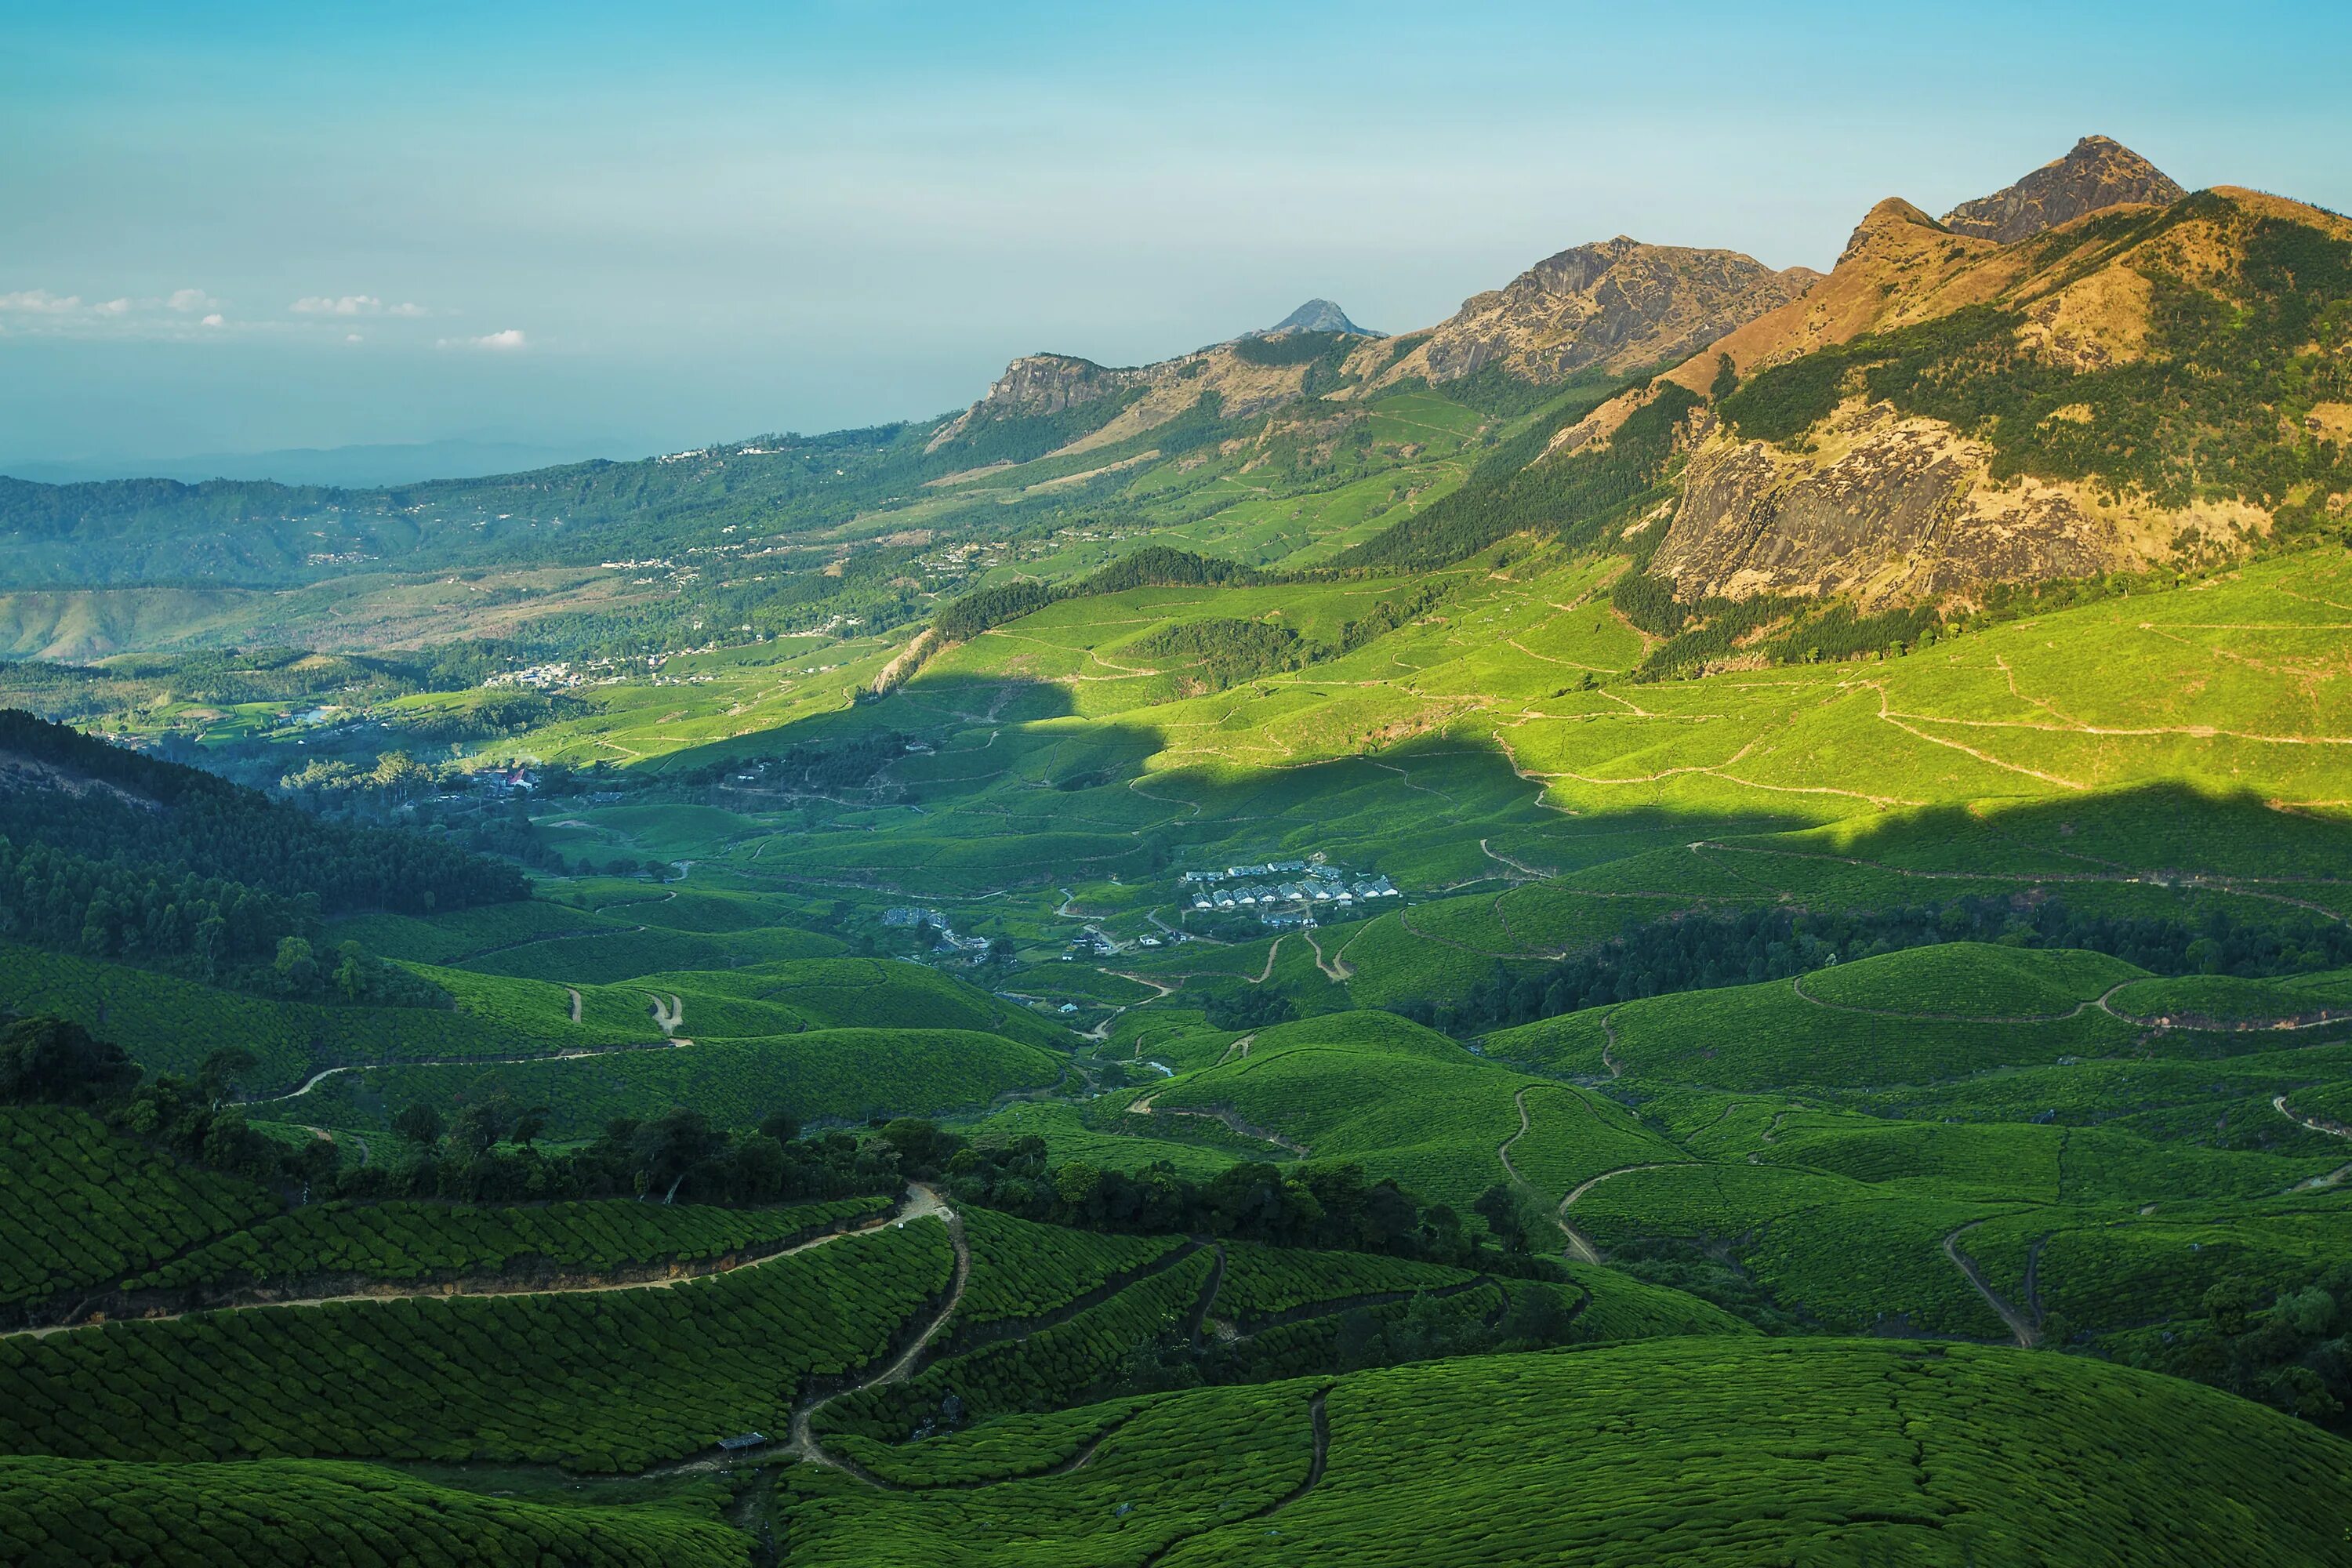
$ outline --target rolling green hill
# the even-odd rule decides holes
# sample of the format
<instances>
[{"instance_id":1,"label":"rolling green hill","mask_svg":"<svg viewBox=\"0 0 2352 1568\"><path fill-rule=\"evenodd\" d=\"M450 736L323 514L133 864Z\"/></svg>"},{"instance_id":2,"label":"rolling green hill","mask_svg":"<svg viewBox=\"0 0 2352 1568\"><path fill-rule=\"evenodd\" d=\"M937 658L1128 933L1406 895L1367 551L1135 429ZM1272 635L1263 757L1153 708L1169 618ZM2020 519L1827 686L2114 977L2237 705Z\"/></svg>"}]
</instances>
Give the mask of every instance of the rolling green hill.
<instances>
[{"instance_id":1,"label":"rolling green hill","mask_svg":"<svg viewBox=\"0 0 2352 1568\"><path fill-rule=\"evenodd\" d=\"M1186 1394L1132 1415L1113 1406L1065 1429L1065 1443L1100 1435L1085 1468L1041 1479L882 1492L805 1466L787 1474L782 1505L798 1544L789 1561L886 1560L921 1563L1242 1562L1276 1540L1286 1560L1304 1563L1514 1562L1564 1552L1589 1563L1706 1563L1784 1557L1834 1563L2070 1559L2088 1541L2112 1542L2114 1561L2174 1564L2264 1554L2313 1563L2338 1562L2346 1463L2339 1443L2209 1391L2120 1369L1955 1347L1671 1340L1552 1357L1457 1362L1254 1389ZM946 1479L980 1431L942 1447L933 1473Z\"/></svg>"}]
</instances>

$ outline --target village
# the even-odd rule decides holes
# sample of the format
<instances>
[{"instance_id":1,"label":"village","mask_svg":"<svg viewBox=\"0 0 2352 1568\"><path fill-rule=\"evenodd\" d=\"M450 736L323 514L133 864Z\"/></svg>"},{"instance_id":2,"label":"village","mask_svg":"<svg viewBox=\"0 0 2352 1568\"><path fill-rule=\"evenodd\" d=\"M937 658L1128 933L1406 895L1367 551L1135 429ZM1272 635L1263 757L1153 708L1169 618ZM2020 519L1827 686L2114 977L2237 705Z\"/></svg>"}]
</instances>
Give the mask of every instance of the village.
<instances>
[{"instance_id":1,"label":"village","mask_svg":"<svg viewBox=\"0 0 2352 1568\"><path fill-rule=\"evenodd\" d=\"M1192 911L1255 913L1270 929L1296 929L1315 925L1318 905L1328 912L1351 911L1382 899L1402 896L1386 875L1357 875L1324 860L1320 853L1308 858L1182 872L1179 879L1180 889Z\"/></svg>"}]
</instances>

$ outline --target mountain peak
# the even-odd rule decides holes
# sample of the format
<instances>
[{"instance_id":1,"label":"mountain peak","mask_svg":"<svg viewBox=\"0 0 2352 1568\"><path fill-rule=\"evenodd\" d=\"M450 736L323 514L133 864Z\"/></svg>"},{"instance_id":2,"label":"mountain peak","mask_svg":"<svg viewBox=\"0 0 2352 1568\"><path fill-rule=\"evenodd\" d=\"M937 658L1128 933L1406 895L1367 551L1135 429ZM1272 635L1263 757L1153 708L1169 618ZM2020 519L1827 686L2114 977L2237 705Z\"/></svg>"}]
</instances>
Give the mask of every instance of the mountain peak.
<instances>
[{"instance_id":1,"label":"mountain peak","mask_svg":"<svg viewBox=\"0 0 2352 1568\"><path fill-rule=\"evenodd\" d=\"M1374 387L1418 374L1434 384L1460 379L1494 365L1522 382L1549 385L1591 368L1616 372L1681 359L1725 332L1801 295L1820 276L1802 268L1778 271L1735 251L1664 247L1620 235L1563 250L1537 263L1500 289L1475 295L1421 344L1386 365Z\"/></svg>"},{"instance_id":2,"label":"mountain peak","mask_svg":"<svg viewBox=\"0 0 2352 1568\"><path fill-rule=\"evenodd\" d=\"M1243 335L1255 338L1272 337L1296 332L1335 332L1367 337L1378 337L1385 335L1363 328L1351 321L1340 306L1329 300L1316 298L1307 300L1271 327L1254 331Z\"/></svg>"},{"instance_id":3,"label":"mountain peak","mask_svg":"<svg viewBox=\"0 0 2352 1568\"><path fill-rule=\"evenodd\" d=\"M2107 207L2128 204L2167 205L2184 196L2183 188L2142 157L2105 135L2083 137L2071 151L2001 190L1956 207L1941 221L1955 233L2010 245Z\"/></svg>"}]
</instances>

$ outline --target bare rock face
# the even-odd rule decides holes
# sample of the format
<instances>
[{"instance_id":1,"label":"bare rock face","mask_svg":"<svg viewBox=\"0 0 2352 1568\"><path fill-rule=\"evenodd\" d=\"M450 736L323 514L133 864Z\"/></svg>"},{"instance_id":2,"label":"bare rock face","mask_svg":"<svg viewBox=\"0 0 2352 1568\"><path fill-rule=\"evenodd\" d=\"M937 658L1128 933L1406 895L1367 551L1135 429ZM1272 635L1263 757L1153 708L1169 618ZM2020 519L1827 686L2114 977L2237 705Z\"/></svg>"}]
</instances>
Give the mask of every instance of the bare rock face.
<instances>
[{"instance_id":1,"label":"bare rock face","mask_svg":"<svg viewBox=\"0 0 2352 1568\"><path fill-rule=\"evenodd\" d=\"M1118 392L1132 382L1132 373L1113 370L1075 356L1044 353L1015 358L991 388L983 403L995 415L1050 416Z\"/></svg>"},{"instance_id":2,"label":"bare rock face","mask_svg":"<svg viewBox=\"0 0 2352 1568\"><path fill-rule=\"evenodd\" d=\"M1047 416L1121 393L1138 383L1139 371L1107 367L1076 356L1041 353L1014 359L991 387L986 396L941 426L926 445L927 453L937 452L965 435L982 421L1020 416Z\"/></svg>"},{"instance_id":3,"label":"bare rock face","mask_svg":"<svg viewBox=\"0 0 2352 1568\"><path fill-rule=\"evenodd\" d=\"M1738 252L1654 246L1622 237L1562 251L1528 269L1504 288L1471 297L1459 311L1379 375L1375 386L1419 374L1434 384L1458 380L1495 364L1532 384L1552 384L1590 367L1619 372L1685 357L1733 328L1799 297L1822 275L1802 268L1776 271Z\"/></svg>"},{"instance_id":4,"label":"bare rock face","mask_svg":"<svg viewBox=\"0 0 2352 1568\"><path fill-rule=\"evenodd\" d=\"M1686 472L1684 497L1652 568L1675 583L1678 596L1853 594L1865 604L1921 601L1969 593L1989 584L2091 575L2109 568L2117 552L2112 532L2069 491L2029 481L2003 487L1989 482L1990 449L1936 420L1901 417L1882 405L1846 409L1823 435L1830 450L1811 454L1788 453L1759 442L1717 438L1695 455Z\"/></svg>"},{"instance_id":5,"label":"bare rock face","mask_svg":"<svg viewBox=\"0 0 2352 1568\"><path fill-rule=\"evenodd\" d=\"M2127 204L2168 205L2182 198L2184 190L2147 161L2105 136L2084 137L2070 152L2000 191L1961 205L1945 216L1943 226L1958 234L2010 245L2107 207Z\"/></svg>"}]
</instances>

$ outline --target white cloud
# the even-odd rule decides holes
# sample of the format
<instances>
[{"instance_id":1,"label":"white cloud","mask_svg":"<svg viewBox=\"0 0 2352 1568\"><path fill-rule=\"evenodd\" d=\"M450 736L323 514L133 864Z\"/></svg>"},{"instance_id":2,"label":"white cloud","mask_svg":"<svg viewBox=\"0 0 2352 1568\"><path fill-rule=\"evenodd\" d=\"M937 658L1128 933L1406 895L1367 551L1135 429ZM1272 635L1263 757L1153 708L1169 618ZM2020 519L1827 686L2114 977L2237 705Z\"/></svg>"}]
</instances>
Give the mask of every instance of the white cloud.
<instances>
[{"instance_id":1,"label":"white cloud","mask_svg":"<svg viewBox=\"0 0 2352 1568\"><path fill-rule=\"evenodd\" d=\"M382 310L383 302L378 298L366 295L338 297L305 297L295 301L290 308L293 313L320 315L351 316L376 313Z\"/></svg>"},{"instance_id":2,"label":"white cloud","mask_svg":"<svg viewBox=\"0 0 2352 1568\"><path fill-rule=\"evenodd\" d=\"M358 343L364 341L362 334L352 332L346 335L345 342L351 343Z\"/></svg>"},{"instance_id":3,"label":"white cloud","mask_svg":"<svg viewBox=\"0 0 2352 1568\"><path fill-rule=\"evenodd\" d=\"M100 303L91 307L94 312L101 316L119 317L129 314L132 308L132 301L127 298L120 298Z\"/></svg>"},{"instance_id":4,"label":"white cloud","mask_svg":"<svg viewBox=\"0 0 2352 1568\"><path fill-rule=\"evenodd\" d=\"M394 317L406 318L421 318L431 314L426 308L413 302L405 302L390 308L387 313Z\"/></svg>"},{"instance_id":5,"label":"white cloud","mask_svg":"<svg viewBox=\"0 0 2352 1568\"><path fill-rule=\"evenodd\" d=\"M517 352L527 347L526 334L520 330L509 328L478 337L437 340L436 346L443 349L473 349L495 352Z\"/></svg>"},{"instance_id":6,"label":"white cloud","mask_svg":"<svg viewBox=\"0 0 2352 1568\"><path fill-rule=\"evenodd\" d=\"M0 294L0 311L19 311L39 314L63 314L79 310L83 304L79 296L57 296L43 289L26 290Z\"/></svg>"},{"instance_id":7,"label":"white cloud","mask_svg":"<svg viewBox=\"0 0 2352 1568\"><path fill-rule=\"evenodd\" d=\"M164 303L172 310L183 312L216 310L223 302L199 289L189 288L178 289L169 296Z\"/></svg>"},{"instance_id":8,"label":"white cloud","mask_svg":"<svg viewBox=\"0 0 2352 1568\"><path fill-rule=\"evenodd\" d=\"M203 317L200 324L206 327L219 328L225 324L224 316L216 312L208 314Z\"/></svg>"}]
</instances>

